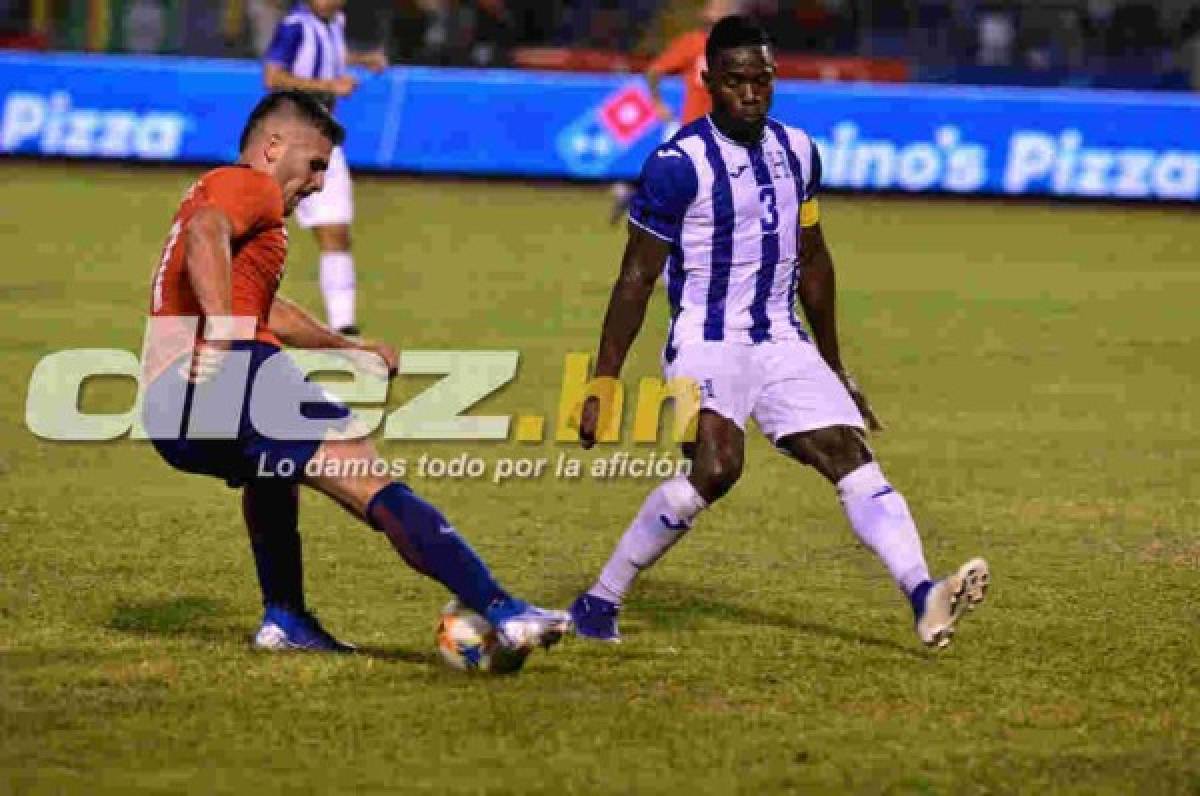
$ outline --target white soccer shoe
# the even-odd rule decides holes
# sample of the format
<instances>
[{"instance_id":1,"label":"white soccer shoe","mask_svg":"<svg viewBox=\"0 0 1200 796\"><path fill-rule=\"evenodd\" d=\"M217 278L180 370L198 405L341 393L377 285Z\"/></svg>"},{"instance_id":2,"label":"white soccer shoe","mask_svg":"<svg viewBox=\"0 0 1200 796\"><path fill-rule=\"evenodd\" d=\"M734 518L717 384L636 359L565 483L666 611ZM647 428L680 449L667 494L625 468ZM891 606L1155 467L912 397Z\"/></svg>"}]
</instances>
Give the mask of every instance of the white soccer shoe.
<instances>
[{"instance_id":1,"label":"white soccer shoe","mask_svg":"<svg viewBox=\"0 0 1200 796\"><path fill-rule=\"evenodd\" d=\"M536 647L548 648L559 642L570 630L572 622L569 614L563 611L541 609L527 604L522 611L494 623L497 634L504 645L514 649L532 649Z\"/></svg>"},{"instance_id":2,"label":"white soccer shoe","mask_svg":"<svg viewBox=\"0 0 1200 796\"><path fill-rule=\"evenodd\" d=\"M949 645L955 630L955 624L963 614L983 601L990 581L990 574L987 562L981 558L973 558L960 567L956 572L934 583L925 596L924 603L916 616L916 632L925 645L940 649Z\"/></svg>"}]
</instances>

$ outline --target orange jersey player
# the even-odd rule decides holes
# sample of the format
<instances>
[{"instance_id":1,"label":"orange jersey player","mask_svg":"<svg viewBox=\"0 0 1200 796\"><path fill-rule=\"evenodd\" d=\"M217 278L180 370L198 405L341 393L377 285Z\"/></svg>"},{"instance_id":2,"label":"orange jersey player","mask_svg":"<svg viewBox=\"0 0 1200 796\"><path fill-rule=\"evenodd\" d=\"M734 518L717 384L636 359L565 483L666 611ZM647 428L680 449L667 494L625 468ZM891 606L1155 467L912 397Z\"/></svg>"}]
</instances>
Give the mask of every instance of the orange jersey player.
<instances>
[{"instance_id":1,"label":"orange jersey player","mask_svg":"<svg viewBox=\"0 0 1200 796\"><path fill-rule=\"evenodd\" d=\"M712 100L704 81L706 68L705 49L709 31L715 23L738 8L738 0L708 0L700 15L700 26L672 39L665 50L655 58L647 68L644 75L657 115L665 125L663 140L668 142L680 128L710 113L712 109ZM682 111L678 119L664 101L660 90L661 78L668 75L681 75L684 83L684 101ZM613 202L609 218L611 224L616 224L626 216L634 191L633 186L626 182L617 182L612 187Z\"/></svg>"},{"instance_id":2,"label":"orange jersey player","mask_svg":"<svg viewBox=\"0 0 1200 796\"><path fill-rule=\"evenodd\" d=\"M231 264L229 279L232 316L255 318L253 339L280 347L281 342L269 325L269 312L284 272L288 243L284 218L288 211L280 185L270 177L243 164L216 169L206 174L189 189L176 215L152 288L152 316L163 319L185 318L198 320L195 334L181 324L175 327L177 334L156 339L161 344L150 349L153 361L147 362L147 373L153 379L169 362L191 349L196 336L202 334L207 318L187 272L187 234L191 223L205 224L215 215L222 215L229 225ZM160 326L164 330L172 327L167 323Z\"/></svg>"},{"instance_id":3,"label":"orange jersey player","mask_svg":"<svg viewBox=\"0 0 1200 796\"><path fill-rule=\"evenodd\" d=\"M347 352L366 358L381 371L396 372L397 355L390 347L338 333L277 292L287 251L284 221L301 200L321 189L334 147L341 144L345 132L320 102L309 94L289 89L269 95L253 110L242 135L238 165L209 172L188 191L176 216L153 285L151 329L148 338L143 424L161 457L177 470L220 478L240 489L265 611L254 645L269 650L305 649L335 652L353 651L322 628L306 607L298 519L300 484L322 493L383 534L409 566L445 585L463 605L484 616L496 630L501 644L520 662L533 647L555 644L571 624L565 612L543 611L509 595L444 516L403 484L390 480L391 467L355 427L350 410L312 381L282 347Z\"/></svg>"},{"instance_id":4,"label":"orange jersey player","mask_svg":"<svg viewBox=\"0 0 1200 796\"><path fill-rule=\"evenodd\" d=\"M704 53L707 34L704 30L694 30L680 35L671 41L666 50L653 60L646 71L646 79L660 117L665 121L671 121L676 117L662 99L659 87L662 75L682 75L684 82L684 103L679 119L680 125L685 125L709 113L712 107L711 97L704 86L702 76L705 70L705 58Z\"/></svg>"},{"instance_id":5,"label":"orange jersey player","mask_svg":"<svg viewBox=\"0 0 1200 796\"><path fill-rule=\"evenodd\" d=\"M709 30L720 19L736 10L736 0L709 0L701 14L702 26L675 37L666 48L647 68L645 74L646 81L660 118L665 122L675 121L675 116L662 99L659 86L662 77L668 75L680 75L684 82L684 100L681 114L678 119L678 126L684 126L710 113L712 109L712 101L703 77L706 70L705 49Z\"/></svg>"}]
</instances>

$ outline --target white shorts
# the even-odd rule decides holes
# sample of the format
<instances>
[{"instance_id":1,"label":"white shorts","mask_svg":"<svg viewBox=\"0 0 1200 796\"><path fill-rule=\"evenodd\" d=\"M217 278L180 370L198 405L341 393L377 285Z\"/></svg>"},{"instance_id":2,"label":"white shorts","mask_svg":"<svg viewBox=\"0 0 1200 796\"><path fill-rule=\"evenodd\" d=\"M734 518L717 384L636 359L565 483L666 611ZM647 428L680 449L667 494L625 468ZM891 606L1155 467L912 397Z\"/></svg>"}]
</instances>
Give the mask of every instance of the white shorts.
<instances>
[{"instance_id":1,"label":"white shorts","mask_svg":"<svg viewBox=\"0 0 1200 796\"><path fill-rule=\"evenodd\" d=\"M752 417L765 435L774 443L790 434L835 426L846 426L865 429L863 418L843 384L819 355L814 345L805 341L766 342L753 345L716 341L686 342L679 347L673 362L663 364L666 379L689 379L697 384L701 409L711 410L727 418L744 430L747 418Z\"/></svg>"},{"instance_id":2,"label":"white shorts","mask_svg":"<svg viewBox=\"0 0 1200 796\"><path fill-rule=\"evenodd\" d=\"M343 149L339 146L333 149L322 190L301 201L296 209L295 216L301 227L306 228L321 226L351 224L353 217L353 198L351 178Z\"/></svg>"}]
</instances>

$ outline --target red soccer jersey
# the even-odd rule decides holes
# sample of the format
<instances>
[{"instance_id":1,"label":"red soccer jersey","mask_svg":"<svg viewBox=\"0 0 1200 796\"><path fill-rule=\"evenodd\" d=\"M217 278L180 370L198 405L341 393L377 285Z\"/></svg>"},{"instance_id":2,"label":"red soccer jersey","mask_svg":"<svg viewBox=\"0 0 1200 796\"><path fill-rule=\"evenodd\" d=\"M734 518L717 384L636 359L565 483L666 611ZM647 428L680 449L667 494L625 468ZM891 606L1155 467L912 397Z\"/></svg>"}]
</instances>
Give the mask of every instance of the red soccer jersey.
<instances>
[{"instance_id":1,"label":"red soccer jersey","mask_svg":"<svg viewBox=\"0 0 1200 796\"><path fill-rule=\"evenodd\" d=\"M156 318L179 317L198 319L197 334L203 334L206 321L186 272L186 246L183 240L189 221L201 207L212 206L220 209L232 225L231 252L232 256L231 285L233 316L255 317L255 339L276 345L281 343L267 325L270 309L284 272L288 244L284 215L284 203L281 189L270 176L246 166L231 166L215 169L202 176L187 192L176 214L153 282L151 314ZM154 377L173 359L186 351L194 342L193 335L172 333L172 324L158 329L147 356L147 373Z\"/></svg>"},{"instance_id":2,"label":"red soccer jersey","mask_svg":"<svg viewBox=\"0 0 1200 796\"><path fill-rule=\"evenodd\" d=\"M680 122L685 125L708 114L712 108L711 98L701 76L706 68L705 47L708 34L702 30L695 30L681 35L672 40L667 47L650 65L648 69L665 75L677 74L682 76L685 88L684 101Z\"/></svg>"}]
</instances>

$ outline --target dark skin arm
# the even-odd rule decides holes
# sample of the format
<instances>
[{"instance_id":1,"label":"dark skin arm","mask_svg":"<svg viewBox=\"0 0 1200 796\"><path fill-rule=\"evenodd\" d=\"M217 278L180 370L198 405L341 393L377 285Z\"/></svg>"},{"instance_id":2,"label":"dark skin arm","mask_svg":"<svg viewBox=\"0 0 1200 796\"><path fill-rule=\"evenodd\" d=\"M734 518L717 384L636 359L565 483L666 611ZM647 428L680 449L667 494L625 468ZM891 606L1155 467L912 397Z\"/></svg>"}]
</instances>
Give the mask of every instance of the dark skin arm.
<instances>
[{"instance_id":1,"label":"dark skin arm","mask_svg":"<svg viewBox=\"0 0 1200 796\"><path fill-rule=\"evenodd\" d=\"M813 334L817 348L822 357L843 383L858 407L870 431L881 431L882 427L861 390L845 369L841 360L836 319L836 277L831 255L819 224L800 228L801 247L800 276L797 289L798 297Z\"/></svg>"},{"instance_id":2,"label":"dark skin arm","mask_svg":"<svg viewBox=\"0 0 1200 796\"><path fill-rule=\"evenodd\" d=\"M629 236L622 260L620 273L613 287L604 321L594 376L598 378L618 378L629 351L644 321L646 310L656 282L670 251L670 244L632 223L629 226ZM595 442L599 416L599 400L593 396L585 400L580 423L580 439L584 448L591 448Z\"/></svg>"}]
</instances>

